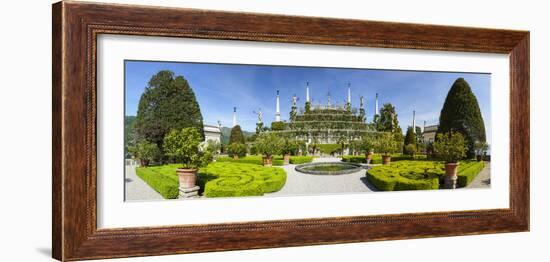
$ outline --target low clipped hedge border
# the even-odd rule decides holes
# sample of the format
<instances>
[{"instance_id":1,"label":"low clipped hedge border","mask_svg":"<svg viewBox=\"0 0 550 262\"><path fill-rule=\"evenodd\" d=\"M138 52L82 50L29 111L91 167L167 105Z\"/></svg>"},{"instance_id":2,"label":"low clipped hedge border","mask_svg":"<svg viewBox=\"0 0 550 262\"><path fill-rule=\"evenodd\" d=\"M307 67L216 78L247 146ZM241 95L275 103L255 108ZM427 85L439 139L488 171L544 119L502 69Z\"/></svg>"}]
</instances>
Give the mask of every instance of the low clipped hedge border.
<instances>
[{"instance_id":1,"label":"low clipped hedge border","mask_svg":"<svg viewBox=\"0 0 550 262\"><path fill-rule=\"evenodd\" d=\"M236 160L231 157L223 156L217 158L216 162L228 162L245 163L250 164L263 165L263 161L262 156L256 155L248 156L240 158ZM300 164L309 163L313 161L313 156L290 156L289 163L292 164ZM277 166L283 166L284 164L283 156L274 156L272 165Z\"/></svg>"},{"instance_id":2,"label":"low clipped hedge border","mask_svg":"<svg viewBox=\"0 0 550 262\"><path fill-rule=\"evenodd\" d=\"M444 163L439 161L420 161L403 161L384 166L376 166L367 171L367 180L377 188L382 191L416 190L439 189L439 185L443 180L445 173ZM460 163L457 176L459 177L457 182L459 187L466 187L481 171L485 166L485 162L469 161L465 161Z\"/></svg>"},{"instance_id":3,"label":"low clipped hedge border","mask_svg":"<svg viewBox=\"0 0 550 262\"><path fill-rule=\"evenodd\" d=\"M203 195L207 197L224 197L247 196L260 196L266 193L279 191L283 187L286 182L286 173L283 169L275 167L264 167L256 164L240 163L217 162L209 164L206 168L199 169L198 178L198 183L204 190Z\"/></svg>"},{"instance_id":4,"label":"low clipped hedge border","mask_svg":"<svg viewBox=\"0 0 550 262\"><path fill-rule=\"evenodd\" d=\"M311 156L291 156L289 160L289 163L292 164L301 164L310 163L312 162L314 158Z\"/></svg>"},{"instance_id":5,"label":"low clipped hedge border","mask_svg":"<svg viewBox=\"0 0 550 262\"><path fill-rule=\"evenodd\" d=\"M459 168L457 176L457 182L459 187L465 187L470 184L473 180L485 167L485 162L483 161L471 161L473 162L465 163L461 163L459 166ZM463 165L462 168L460 166Z\"/></svg>"},{"instance_id":6,"label":"low clipped hedge border","mask_svg":"<svg viewBox=\"0 0 550 262\"><path fill-rule=\"evenodd\" d=\"M218 162L227 162L242 163L259 165L263 165L263 160L262 156L258 156L254 155L255 156L250 156L242 157L238 159L233 159L232 157L222 156L219 157L215 160ZM284 162L282 157L274 157L272 163L275 166L283 166Z\"/></svg>"},{"instance_id":7,"label":"low clipped hedge border","mask_svg":"<svg viewBox=\"0 0 550 262\"><path fill-rule=\"evenodd\" d=\"M178 198L179 194L179 183L177 175L175 171L178 166L177 164L168 165L147 167L136 167L136 174L152 188L160 194L163 198L168 199L174 199Z\"/></svg>"},{"instance_id":8,"label":"low clipped hedge border","mask_svg":"<svg viewBox=\"0 0 550 262\"><path fill-rule=\"evenodd\" d=\"M403 161L398 163L394 163L390 165L376 166L367 171L367 180L377 188L382 191L418 190L422 190L439 189L439 178L444 172L444 170L439 162L429 161Z\"/></svg>"},{"instance_id":9,"label":"low clipped hedge border","mask_svg":"<svg viewBox=\"0 0 550 262\"><path fill-rule=\"evenodd\" d=\"M402 161L407 160L423 160L427 159L427 155L416 155L413 157L409 155L397 154L392 154L391 161L394 162ZM366 163L366 156L364 155L347 155L342 157L342 161L344 162L357 163ZM374 154L372 160L371 159L371 164L382 164L382 155L380 154Z\"/></svg>"}]
</instances>

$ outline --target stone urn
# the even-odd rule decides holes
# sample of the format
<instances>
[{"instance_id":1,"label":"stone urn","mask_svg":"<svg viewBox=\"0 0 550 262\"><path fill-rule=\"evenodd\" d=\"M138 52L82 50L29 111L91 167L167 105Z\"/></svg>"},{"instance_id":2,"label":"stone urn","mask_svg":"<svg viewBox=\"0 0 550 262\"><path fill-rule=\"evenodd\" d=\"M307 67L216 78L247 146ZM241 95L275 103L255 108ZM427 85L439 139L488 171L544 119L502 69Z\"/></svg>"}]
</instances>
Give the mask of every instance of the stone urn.
<instances>
[{"instance_id":1,"label":"stone urn","mask_svg":"<svg viewBox=\"0 0 550 262\"><path fill-rule=\"evenodd\" d=\"M283 158L284 162L284 165L288 165L289 163L290 158L290 154L284 154Z\"/></svg>"},{"instance_id":2,"label":"stone urn","mask_svg":"<svg viewBox=\"0 0 550 262\"><path fill-rule=\"evenodd\" d=\"M456 187L457 175L457 171L459 163L446 163L445 166L444 189L455 189Z\"/></svg>"},{"instance_id":3,"label":"stone urn","mask_svg":"<svg viewBox=\"0 0 550 262\"><path fill-rule=\"evenodd\" d=\"M268 157L263 156L265 157L261 158L263 159L263 165L267 167L272 167L272 160L273 160L272 156Z\"/></svg>"},{"instance_id":4,"label":"stone urn","mask_svg":"<svg viewBox=\"0 0 550 262\"><path fill-rule=\"evenodd\" d=\"M369 164L371 163L373 156L373 152L370 151L366 153L365 156L366 163Z\"/></svg>"},{"instance_id":5,"label":"stone urn","mask_svg":"<svg viewBox=\"0 0 550 262\"><path fill-rule=\"evenodd\" d=\"M382 159L383 165L389 165L391 162L391 155L382 155Z\"/></svg>"},{"instance_id":6,"label":"stone urn","mask_svg":"<svg viewBox=\"0 0 550 262\"><path fill-rule=\"evenodd\" d=\"M179 187L182 188L193 188L196 186L197 174L197 169L178 168L176 171L177 174L179 179Z\"/></svg>"},{"instance_id":7,"label":"stone urn","mask_svg":"<svg viewBox=\"0 0 550 262\"><path fill-rule=\"evenodd\" d=\"M145 167L149 166L150 161L147 159L140 159L140 165L141 167Z\"/></svg>"}]
</instances>

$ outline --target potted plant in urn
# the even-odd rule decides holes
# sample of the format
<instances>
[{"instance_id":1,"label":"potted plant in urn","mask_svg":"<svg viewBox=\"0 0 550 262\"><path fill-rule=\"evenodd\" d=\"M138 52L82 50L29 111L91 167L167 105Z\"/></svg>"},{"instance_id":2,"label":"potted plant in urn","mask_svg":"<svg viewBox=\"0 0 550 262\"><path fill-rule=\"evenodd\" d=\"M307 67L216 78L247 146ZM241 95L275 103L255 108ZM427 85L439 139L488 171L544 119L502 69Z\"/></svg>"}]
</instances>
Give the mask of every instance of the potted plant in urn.
<instances>
[{"instance_id":1,"label":"potted plant in urn","mask_svg":"<svg viewBox=\"0 0 550 262\"><path fill-rule=\"evenodd\" d=\"M478 161L482 161L484 156L486 155L489 146L486 142L478 141L476 143L475 141L474 147L476 154L476 160Z\"/></svg>"},{"instance_id":2,"label":"potted plant in urn","mask_svg":"<svg viewBox=\"0 0 550 262\"><path fill-rule=\"evenodd\" d=\"M277 135L273 133L261 133L257 138L254 145L259 153L263 154L263 166L272 166L273 155L279 154L281 152L284 145L284 141Z\"/></svg>"},{"instance_id":3,"label":"potted plant in urn","mask_svg":"<svg viewBox=\"0 0 550 262\"><path fill-rule=\"evenodd\" d=\"M136 158L140 160L140 166L145 167L149 166L150 162L154 159L157 158L160 152L158 148L157 144L151 142L145 141L141 141L134 147L129 148L129 150L134 156Z\"/></svg>"},{"instance_id":4,"label":"potted plant in urn","mask_svg":"<svg viewBox=\"0 0 550 262\"><path fill-rule=\"evenodd\" d=\"M459 161L466 156L467 146L464 138L462 134L458 132L450 132L443 134L438 134L435 141L433 145L436 156L440 158L445 161L445 170L444 187L447 189L456 189L457 172Z\"/></svg>"},{"instance_id":5,"label":"potted plant in urn","mask_svg":"<svg viewBox=\"0 0 550 262\"><path fill-rule=\"evenodd\" d=\"M290 155L292 154L296 154L299 148L297 143L295 140L287 138L285 138L281 149L283 156L283 161L284 165L288 165L290 161Z\"/></svg>"},{"instance_id":6,"label":"potted plant in urn","mask_svg":"<svg viewBox=\"0 0 550 262\"><path fill-rule=\"evenodd\" d=\"M368 133L362 137L360 147L361 145L361 149L365 151L365 162L369 165L372 160L372 158L374 153L374 149L376 145L375 135Z\"/></svg>"},{"instance_id":7,"label":"potted plant in urn","mask_svg":"<svg viewBox=\"0 0 550 262\"><path fill-rule=\"evenodd\" d=\"M239 143L231 143L228 147L228 154L232 156L234 160L238 160L241 157L247 156L246 155L247 148L245 144Z\"/></svg>"},{"instance_id":8,"label":"potted plant in urn","mask_svg":"<svg viewBox=\"0 0 550 262\"><path fill-rule=\"evenodd\" d=\"M199 146L202 140L197 128L185 128L180 130L172 130L165 136L163 145L166 155L182 163L181 167L176 169L176 172L179 178L179 182L180 188L192 188L196 186L197 172L198 168L205 166L212 160L212 155L209 151L202 152Z\"/></svg>"},{"instance_id":9,"label":"potted plant in urn","mask_svg":"<svg viewBox=\"0 0 550 262\"><path fill-rule=\"evenodd\" d=\"M391 133L382 133L378 138L376 145L378 149L378 151L382 153L382 159L383 165L389 165L391 162L391 154L393 153L397 150L398 144L395 140L393 134Z\"/></svg>"}]
</instances>

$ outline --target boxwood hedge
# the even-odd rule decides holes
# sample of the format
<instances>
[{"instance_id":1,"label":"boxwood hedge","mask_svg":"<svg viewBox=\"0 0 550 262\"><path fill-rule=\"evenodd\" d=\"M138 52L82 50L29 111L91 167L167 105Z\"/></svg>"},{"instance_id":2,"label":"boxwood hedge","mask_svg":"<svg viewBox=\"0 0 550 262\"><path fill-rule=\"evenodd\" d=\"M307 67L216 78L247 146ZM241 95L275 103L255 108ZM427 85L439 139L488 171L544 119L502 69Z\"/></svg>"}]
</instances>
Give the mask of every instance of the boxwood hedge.
<instances>
[{"instance_id":1,"label":"boxwood hedge","mask_svg":"<svg viewBox=\"0 0 550 262\"><path fill-rule=\"evenodd\" d=\"M367 180L378 189L384 191L413 190L439 189L445 173L444 163L439 161L399 161L386 166L376 166L367 171ZM468 161L464 161L459 165L458 174L458 183L459 187L466 187L484 167L484 162Z\"/></svg>"},{"instance_id":2,"label":"boxwood hedge","mask_svg":"<svg viewBox=\"0 0 550 262\"><path fill-rule=\"evenodd\" d=\"M313 157L311 156L291 156L289 160L290 164L300 164L311 163L313 161Z\"/></svg>"},{"instance_id":3,"label":"boxwood hedge","mask_svg":"<svg viewBox=\"0 0 550 262\"><path fill-rule=\"evenodd\" d=\"M459 166L458 174L457 175L458 177L457 182L459 187L464 187L468 185L484 168L485 166L485 162L481 161L470 161L472 162L461 163Z\"/></svg>"},{"instance_id":4,"label":"boxwood hedge","mask_svg":"<svg viewBox=\"0 0 550 262\"><path fill-rule=\"evenodd\" d=\"M253 156L248 156L237 159L233 159L232 157L222 156L217 158L216 162L226 162L245 163L250 164L263 165L263 160L262 156L258 155L251 155ZM272 164L275 166L283 166L284 162L282 156L274 156L273 159Z\"/></svg>"},{"instance_id":5,"label":"boxwood hedge","mask_svg":"<svg viewBox=\"0 0 550 262\"><path fill-rule=\"evenodd\" d=\"M392 156L391 161L394 162L406 160L424 160L427 158L426 155L416 155L413 157L409 155L397 154L392 154ZM347 155L342 157L342 161L344 162L361 163L366 163L366 159L365 155L357 155L355 156L351 155ZM380 154L374 154L372 160L371 159L371 164L382 164L382 155Z\"/></svg>"},{"instance_id":6,"label":"boxwood hedge","mask_svg":"<svg viewBox=\"0 0 550 262\"><path fill-rule=\"evenodd\" d=\"M175 171L179 164L173 164L169 165L158 166L144 167L136 167L136 174L152 188L160 194L166 199L173 199L178 198L179 194L179 183L178 178Z\"/></svg>"},{"instance_id":7,"label":"boxwood hedge","mask_svg":"<svg viewBox=\"0 0 550 262\"><path fill-rule=\"evenodd\" d=\"M198 176L198 183L204 190L203 195L207 197L222 197L245 196L260 196L266 193L279 191L283 187L286 182L286 173L283 169L275 167L265 167L255 164L222 162L210 163L206 168L200 169Z\"/></svg>"}]
</instances>

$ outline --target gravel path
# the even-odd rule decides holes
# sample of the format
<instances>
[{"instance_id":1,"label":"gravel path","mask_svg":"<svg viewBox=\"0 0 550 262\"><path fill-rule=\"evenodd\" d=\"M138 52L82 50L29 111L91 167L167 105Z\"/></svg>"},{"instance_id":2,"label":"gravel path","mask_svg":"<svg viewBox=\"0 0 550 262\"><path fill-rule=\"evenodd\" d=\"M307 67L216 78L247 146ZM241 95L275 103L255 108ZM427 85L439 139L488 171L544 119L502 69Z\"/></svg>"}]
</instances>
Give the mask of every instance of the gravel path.
<instances>
[{"instance_id":1,"label":"gravel path","mask_svg":"<svg viewBox=\"0 0 550 262\"><path fill-rule=\"evenodd\" d=\"M136 174L135 170L136 166L126 165L125 168L125 201L155 200L163 200L163 197L153 189L140 178Z\"/></svg>"},{"instance_id":2,"label":"gravel path","mask_svg":"<svg viewBox=\"0 0 550 262\"><path fill-rule=\"evenodd\" d=\"M265 194L265 196L277 196L300 195L322 194L341 193L371 192L377 190L367 183L366 176L365 177L366 171L364 170L351 174L339 175L313 175L300 173L294 170L296 165L287 165L282 167L287 173L287 182L281 190L273 193ZM341 162L339 158L315 158L313 162Z\"/></svg>"},{"instance_id":3,"label":"gravel path","mask_svg":"<svg viewBox=\"0 0 550 262\"><path fill-rule=\"evenodd\" d=\"M477 175L474 179L466 188L486 188L490 187L491 180L490 177L490 162L486 162L485 168Z\"/></svg>"}]
</instances>

